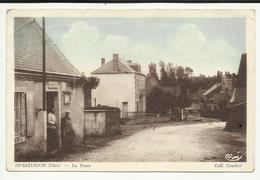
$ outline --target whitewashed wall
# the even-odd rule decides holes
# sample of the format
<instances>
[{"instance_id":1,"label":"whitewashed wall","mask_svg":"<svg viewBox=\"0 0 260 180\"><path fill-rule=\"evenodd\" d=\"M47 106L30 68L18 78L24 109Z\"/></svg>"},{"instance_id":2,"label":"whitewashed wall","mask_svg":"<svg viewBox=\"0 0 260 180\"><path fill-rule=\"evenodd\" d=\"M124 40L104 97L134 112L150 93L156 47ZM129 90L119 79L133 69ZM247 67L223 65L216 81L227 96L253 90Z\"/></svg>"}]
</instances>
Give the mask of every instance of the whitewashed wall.
<instances>
[{"instance_id":1,"label":"whitewashed wall","mask_svg":"<svg viewBox=\"0 0 260 180\"><path fill-rule=\"evenodd\" d=\"M135 98L137 103L137 101L139 102L139 106L142 105L142 108L139 107L139 111L146 111L146 100L144 92L146 87L145 76L138 74L135 75L136 88L135 86L136 90L136 96ZM139 101L141 100L142 98L142 102L143 102L141 105ZM141 94L143 95L142 97L140 100L140 96Z\"/></svg>"},{"instance_id":2,"label":"whitewashed wall","mask_svg":"<svg viewBox=\"0 0 260 180\"><path fill-rule=\"evenodd\" d=\"M100 104L110 106L121 108L119 109L122 110L122 102L128 102L128 112L132 112L136 111L135 106L135 74L102 74L98 75L93 75L99 78L100 80L99 86L95 89L92 90L92 105L94 105L94 98L96 98L96 104Z\"/></svg>"}]
</instances>

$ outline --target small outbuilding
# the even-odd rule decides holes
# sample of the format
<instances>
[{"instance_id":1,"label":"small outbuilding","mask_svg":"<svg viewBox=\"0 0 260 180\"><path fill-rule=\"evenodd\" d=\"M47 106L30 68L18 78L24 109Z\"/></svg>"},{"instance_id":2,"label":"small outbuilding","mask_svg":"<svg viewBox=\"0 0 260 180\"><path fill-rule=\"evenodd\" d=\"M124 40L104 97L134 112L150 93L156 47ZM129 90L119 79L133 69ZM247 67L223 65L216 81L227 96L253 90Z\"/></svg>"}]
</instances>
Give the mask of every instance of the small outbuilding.
<instances>
[{"instance_id":1,"label":"small outbuilding","mask_svg":"<svg viewBox=\"0 0 260 180\"><path fill-rule=\"evenodd\" d=\"M85 138L92 137L98 137L109 136L119 134L121 133L120 120L120 109L118 108L98 105L97 107L89 108L85 109L84 112L84 136Z\"/></svg>"}]
</instances>

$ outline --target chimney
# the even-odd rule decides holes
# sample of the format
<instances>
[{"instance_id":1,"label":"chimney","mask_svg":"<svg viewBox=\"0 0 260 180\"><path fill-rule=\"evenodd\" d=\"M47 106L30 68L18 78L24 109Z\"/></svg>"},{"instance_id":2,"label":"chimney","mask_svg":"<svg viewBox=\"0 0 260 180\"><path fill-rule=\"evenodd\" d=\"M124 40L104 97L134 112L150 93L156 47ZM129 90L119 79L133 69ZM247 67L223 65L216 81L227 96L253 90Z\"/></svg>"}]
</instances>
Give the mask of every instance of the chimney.
<instances>
[{"instance_id":1,"label":"chimney","mask_svg":"<svg viewBox=\"0 0 260 180\"><path fill-rule=\"evenodd\" d=\"M118 61L119 55L117 54L113 54L113 71L118 72L119 70L119 61L118 63L119 59Z\"/></svg>"},{"instance_id":2,"label":"chimney","mask_svg":"<svg viewBox=\"0 0 260 180\"><path fill-rule=\"evenodd\" d=\"M132 60L128 60L127 63L131 64L132 62Z\"/></svg>"},{"instance_id":3,"label":"chimney","mask_svg":"<svg viewBox=\"0 0 260 180\"><path fill-rule=\"evenodd\" d=\"M101 58L101 66L105 64L105 58Z\"/></svg>"}]
</instances>

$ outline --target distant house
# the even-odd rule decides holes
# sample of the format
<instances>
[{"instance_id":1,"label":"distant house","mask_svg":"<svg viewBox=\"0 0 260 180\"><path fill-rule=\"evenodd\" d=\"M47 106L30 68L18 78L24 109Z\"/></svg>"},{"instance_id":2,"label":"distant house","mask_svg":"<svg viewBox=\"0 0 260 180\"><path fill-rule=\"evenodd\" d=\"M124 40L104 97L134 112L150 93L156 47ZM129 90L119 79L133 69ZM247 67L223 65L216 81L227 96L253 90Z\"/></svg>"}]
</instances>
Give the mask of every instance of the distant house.
<instances>
[{"instance_id":1,"label":"distant house","mask_svg":"<svg viewBox=\"0 0 260 180\"><path fill-rule=\"evenodd\" d=\"M99 86L95 89L92 90L93 104L95 105L99 104L104 105L120 108L122 117L126 117L129 112L145 112L146 110L145 85L146 87L145 80L145 75L141 73L141 66L138 64L131 61L126 62L126 63L119 59L119 54L113 54L113 59L106 63L104 58L101 59L101 66L91 74L99 78L100 82Z\"/></svg>"},{"instance_id":2,"label":"distant house","mask_svg":"<svg viewBox=\"0 0 260 180\"><path fill-rule=\"evenodd\" d=\"M221 81L222 82L218 82L211 87L203 93L203 101L202 114L206 116L217 118L221 118L221 119L225 120L226 116L225 118L224 112L227 104L229 100L232 95L234 88L234 79L232 78L223 77Z\"/></svg>"},{"instance_id":3,"label":"distant house","mask_svg":"<svg viewBox=\"0 0 260 180\"><path fill-rule=\"evenodd\" d=\"M228 118L226 126L226 129L233 130L246 130L247 110L247 56L246 54L242 54L239 68L237 76L235 88L233 92L232 96L229 102L229 107L230 105L229 111Z\"/></svg>"},{"instance_id":4,"label":"distant house","mask_svg":"<svg viewBox=\"0 0 260 180\"><path fill-rule=\"evenodd\" d=\"M14 19L14 56L15 78L14 106L15 144L16 157L28 154L31 156L34 154L38 156L42 153L50 152L56 149L50 149L49 145L53 139L47 139L47 124L42 111L43 106L42 101L42 87L43 83L42 78L42 29L34 19L30 18L19 18ZM82 87L77 85L77 82L81 76L80 72L76 69L62 53L49 37L46 35L46 86L46 103L48 111L54 107L54 112L58 121L58 138L56 142L57 148L58 150L61 146L61 132L60 128L61 118L64 114L65 110L70 110L74 128L78 138L83 138L83 127L82 129L83 119L84 95Z\"/></svg>"}]
</instances>

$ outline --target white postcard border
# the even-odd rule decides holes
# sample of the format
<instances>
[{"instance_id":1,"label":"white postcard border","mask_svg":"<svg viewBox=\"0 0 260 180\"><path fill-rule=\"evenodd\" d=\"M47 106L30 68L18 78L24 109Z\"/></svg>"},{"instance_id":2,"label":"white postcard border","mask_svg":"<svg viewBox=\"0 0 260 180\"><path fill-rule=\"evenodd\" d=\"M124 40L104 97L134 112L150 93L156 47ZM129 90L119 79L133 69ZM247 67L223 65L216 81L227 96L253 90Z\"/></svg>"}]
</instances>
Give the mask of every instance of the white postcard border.
<instances>
[{"instance_id":1,"label":"white postcard border","mask_svg":"<svg viewBox=\"0 0 260 180\"><path fill-rule=\"evenodd\" d=\"M11 171L183 171L204 171L221 172L226 171L231 172L249 172L254 170L254 156L255 108L255 20L254 11L246 9L240 10L181 10L168 9L160 10L161 9L134 10L130 9L126 10L115 9L111 10L97 10L93 9L83 10L32 10L21 9L19 10L10 10L8 15L6 37L7 35L7 50L6 75L8 78L6 81L7 92L6 90L6 111L7 121L6 125L7 137L7 149L6 153L7 157L7 169ZM13 120L14 115L13 110L14 75L14 67L13 34L12 36L13 25L12 18L16 16L32 16L36 17L47 16L89 16L93 17L102 16L110 17L117 16L145 17L184 16L184 11L188 18L189 17L197 15L196 17L204 15L212 17L241 17L245 16L247 18L246 23L247 25L246 36L248 60L247 85L248 90L247 93L247 124L247 163L235 163L240 167L232 168L227 168L228 164L232 164L234 163L213 162L215 163L201 162L192 163L184 162L179 162L175 163L171 162L150 162L142 163L140 162L132 163L127 162L117 163L73 162L63 162L57 163L57 167L52 167L52 163L44 163L47 167L25 167L30 164L34 164L34 162L22 163L18 163L14 162L14 138L13 129L14 125ZM219 164L224 164L223 167L215 167ZM81 167L81 164L85 164L86 167ZM19 166L22 164L26 165L22 167ZM72 165L77 165L77 167L72 167Z\"/></svg>"}]
</instances>

